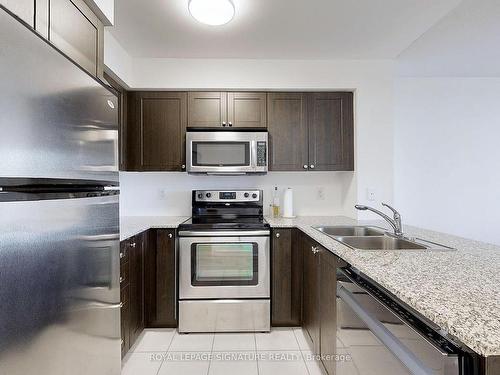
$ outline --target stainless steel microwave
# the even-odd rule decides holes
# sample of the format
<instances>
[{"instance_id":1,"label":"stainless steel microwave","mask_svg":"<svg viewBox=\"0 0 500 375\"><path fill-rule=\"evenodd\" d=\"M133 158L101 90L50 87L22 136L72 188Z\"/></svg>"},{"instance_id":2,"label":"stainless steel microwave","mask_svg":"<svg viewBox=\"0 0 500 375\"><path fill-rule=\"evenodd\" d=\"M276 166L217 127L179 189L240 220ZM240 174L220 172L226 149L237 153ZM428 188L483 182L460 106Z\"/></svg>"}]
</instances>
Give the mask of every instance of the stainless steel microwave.
<instances>
[{"instance_id":1,"label":"stainless steel microwave","mask_svg":"<svg viewBox=\"0 0 500 375\"><path fill-rule=\"evenodd\" d=\"M243 130L235 131L217 130L209 131L188 129L186 136L186 153L187 173L193 173L216 174L228 175L235 174L267 173L268 167L268 131L253 131Z\"/></svg>"}]
</instances>

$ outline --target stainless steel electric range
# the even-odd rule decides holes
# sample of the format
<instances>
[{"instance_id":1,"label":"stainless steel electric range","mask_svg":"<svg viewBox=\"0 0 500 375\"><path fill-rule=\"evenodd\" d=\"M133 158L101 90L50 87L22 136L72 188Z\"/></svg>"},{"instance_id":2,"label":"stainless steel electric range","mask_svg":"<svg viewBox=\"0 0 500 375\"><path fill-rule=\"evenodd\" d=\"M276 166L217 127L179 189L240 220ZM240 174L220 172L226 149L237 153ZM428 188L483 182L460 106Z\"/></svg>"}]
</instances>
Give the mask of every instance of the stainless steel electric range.
<instances>
[{"instance_id":1,"label":"stainless steel electric range","mask_svg":"<svg viewBox=\"0 0 500 375\"><path fill-rule=\"evenodd\" d=\"M192 218L179 226L179 332L225 332L270 331L270 228L263 218L263 192L259 190L204 190L192 192Z\"/></svg>"}]
</instances>

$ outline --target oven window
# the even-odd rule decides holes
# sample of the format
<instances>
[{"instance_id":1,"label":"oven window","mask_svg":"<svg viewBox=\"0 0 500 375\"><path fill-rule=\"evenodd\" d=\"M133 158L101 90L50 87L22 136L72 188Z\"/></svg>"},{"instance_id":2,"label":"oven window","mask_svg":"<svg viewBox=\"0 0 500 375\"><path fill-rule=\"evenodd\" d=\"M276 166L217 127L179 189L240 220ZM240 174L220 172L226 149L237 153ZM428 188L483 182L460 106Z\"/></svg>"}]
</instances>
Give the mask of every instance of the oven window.
<instances>
[{"instance_id":1,"label":"oven window","mask_svg":"<svg viewBox=\"0 0 500 375\"><path fill-rule=\"evenodd\" d=\"M257 243L245 243L238 242L234 243L198 243L192 244L191 251L191 267L192 275L191 282L193 286L220 286L257 285L258 281L258 247Z\"/></svg>"},{"instance_id":2,"label":"oven window","mask_svg":"<svg viewBox=\"0 0 500 375\"><path fill-rule=\"evenodd\" d=\"M250 146L249 142L192 142L192 166L226 166L233 167L250 165Z\"/></svg>"}]
</instances>

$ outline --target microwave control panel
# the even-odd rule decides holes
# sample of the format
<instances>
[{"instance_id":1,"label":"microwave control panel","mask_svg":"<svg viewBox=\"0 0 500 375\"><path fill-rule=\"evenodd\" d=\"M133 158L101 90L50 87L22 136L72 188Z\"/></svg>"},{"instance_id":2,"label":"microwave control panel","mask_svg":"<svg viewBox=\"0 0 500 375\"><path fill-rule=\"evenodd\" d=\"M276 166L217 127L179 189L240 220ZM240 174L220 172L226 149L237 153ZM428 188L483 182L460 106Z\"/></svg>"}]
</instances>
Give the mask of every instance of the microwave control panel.
<instances>
[{"instance_id":1,"label":"microwave control panel","mask_svg":"<svg viewBox=\"0 0 500 375\"><path fill-rule=\"evenodd\" d=\"M257 144L257 166L260 167L267 166L267 142L262 141L258 141Z\"/></svg>"}]
</instances>

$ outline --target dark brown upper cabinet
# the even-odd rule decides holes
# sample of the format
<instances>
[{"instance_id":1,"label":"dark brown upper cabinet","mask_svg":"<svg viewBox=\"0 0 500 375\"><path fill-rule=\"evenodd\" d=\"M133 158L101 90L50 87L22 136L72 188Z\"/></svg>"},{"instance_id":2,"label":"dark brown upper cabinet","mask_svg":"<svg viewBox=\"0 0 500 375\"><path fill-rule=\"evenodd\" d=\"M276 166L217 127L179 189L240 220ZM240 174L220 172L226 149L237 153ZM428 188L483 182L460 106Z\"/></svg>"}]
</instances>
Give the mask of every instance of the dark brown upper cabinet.
<instances>
[{"instance_id":1,"label":"dark brown upper cabinet","mask_svg":"<svg viewBox=\"0 0 500 375\"><path fill-rule=\"evenodd\" d=\"M271 297L272 305L271 322L272 326L300 326L301 322L302 278L303 272L302 260L303 258L303 253L298 241L299 231L294 229L274 229L272 235L272 286Z\"/></svg>"},{"instance_id":2,"label":"dark brown upper cabinet","mask_svg":"<svg viewBox=\"0 0 500 375\"><path fill-rule=\"evenodd\" d=\"M102 23L89 7L85 4L83 0L50 0L50 5L49 40L58 48L84 69L93 75L102 78L104 68L103 61L104 43L103 45L104 28Z\"/></svg>"},{"instance_id":3,"label":"dark brown upper cabinet","mask_svg":"<svg viewBox=\"0 0 500 375\"><path fill-rule=\"evenodd\" d=\"M188 127L219 127L223 124L227 124L227 97L225 92L188 92Z\"/></svg>"},{"instance_id":4,"label":"dark brown upper cabinet","mask_svg":"<svg viewBox=\"0 0 500 375\"><path fill-rule=\"evenodd\" d=\"M129 99L129 113L127 158L128 170L153 171L181 171L185 169L185 131L187 120L187 94L183 92L131 92Z\"/></svg>"},{"instance_id":5,"label":"dark brown upper cabinet","mask_svg":"<svg viewBox=\"0 0 500 375\"><path fill-rule=\"evenodd\" d=\"M307 170L309 165L308 156L308 149L309 145L305 94L301 93L268 93L268 128L270 140L269 145L270 154L269 167L270 171L294 171Z\"/></svg>"},{"instance_id":6,"label":"dark brown upper cabinet","mask_svg":"<svg viewBox=\"0 0 500 375\"><path fill-rule=\"evenodd\" d=\"M83 0L0 0L0 3L49 41L78 65L94 76L102 80L104 71L104 25Z\"/></svg>"},{"instance_id":7,"label":"dark brown upper cabinet","mask_svg":"<svg viewBox=\"0 0 500 375\"><path fill-rule=\"evenodd\" d=\"M268 93L268 125L270 140L270 161L269 170L274 171L289 171L310 170L327 171L354 170L354 141L353 134L354 130L353 113L353 94L348 92L340 92L336 93Z\"/></svg>"},{"instance_id":8,"label":"dark brown upper cabinet","mask_svg":"<svg viewBox=\"0 0 500 375\"><path fill-rule=\"evenodd\" d=\"M227 92L227 118L229 127L248 127L252 128L267 127L267 108L266 93L246 92Z\"/></svg>"},{"instance_id":9,"label":"dark brown upper cabinet","mask_svg":"<svg viewBox=\"0 0 500 375\"><path fill-rule=\"evenodd\" d=\"M207 127L211 128L216 127L267 127L266 93L240 92L189 92L188 97L188 127Z\"/></svg>"},{"instance_id":10,"label":"dark brown upper cabinet","mask_svg":"<svg viewBox=\"0 0 500 375\"><path fill-rule=\"evenodd\" d=\"M33 28L35 27L35 14L36 0L0 0L0 4L7 8L10 11Z\"/></svg>"},{"instance_id":11,"label":"dark brown upper cabinet","mask_svg":"<svg viewBox=\"0 0 500 375\"><path fill-rule=\"evenodd\" d=\"M348 92L340 92L336 93L309 93L307 97L309 141L309 170L328 171L353 170L354 168L353 99L353 94Z\"/></svg>"},{"instance_id":12,"label":"dark brown upper cabinet","mask_svg":"<svg viewBox=\"0 0 500 375\"><path fill-rule=\"evenodd\" d=\"M0 0L0 4L7 8L10 11L35 30L45 38L48 38L49 10L49 0Z\"/></svg>"}]
</instances>

